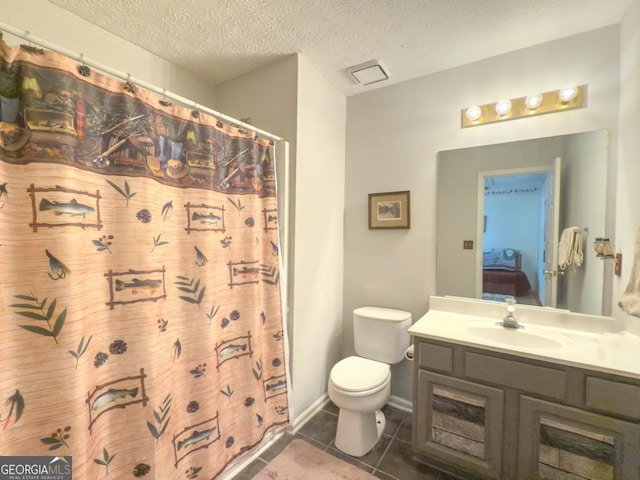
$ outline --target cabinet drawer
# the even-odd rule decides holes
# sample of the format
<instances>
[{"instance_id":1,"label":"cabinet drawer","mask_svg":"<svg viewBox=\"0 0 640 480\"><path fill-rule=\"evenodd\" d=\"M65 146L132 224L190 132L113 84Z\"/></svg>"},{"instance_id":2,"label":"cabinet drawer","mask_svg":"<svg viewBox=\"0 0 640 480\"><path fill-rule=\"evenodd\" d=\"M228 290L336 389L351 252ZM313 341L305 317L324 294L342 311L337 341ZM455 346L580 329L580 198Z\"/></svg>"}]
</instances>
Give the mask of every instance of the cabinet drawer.
<instances>
[{"instance_id":1,"label":"cabinet drawer","mask_svg":"<svg viewBox=\"0 0 640 480\"><path fill-rule=\"evenodd\" d=\"M557 399L564 399L566 386L566 375L564 371L483 355L469 352L465 352L464 359L465 376L471 378Z\"/></svg>"},{"instance_id":2,"label":"cabinet drawer","mask_svg":"<svg viewBox=\"0 0 640 480\"><path fill-rule=\"evenodd\" d=\"M621 383L595 377L586 376L586 391L585 402L587 406L608 412L630 417L640 420L640 386Z\"/></svg>"},{"instance_id":3,"label":"cabinet drawer","mask_svg":"<svg viewBox=\"0 0 640 480\"><path fill-rule=\"evenodd\" d=\"M431 369L447 373L453 373L453 349L450 347L427 343L421 342L419 345L419 363L420 367Z\"/></svg>"}]
</instances>

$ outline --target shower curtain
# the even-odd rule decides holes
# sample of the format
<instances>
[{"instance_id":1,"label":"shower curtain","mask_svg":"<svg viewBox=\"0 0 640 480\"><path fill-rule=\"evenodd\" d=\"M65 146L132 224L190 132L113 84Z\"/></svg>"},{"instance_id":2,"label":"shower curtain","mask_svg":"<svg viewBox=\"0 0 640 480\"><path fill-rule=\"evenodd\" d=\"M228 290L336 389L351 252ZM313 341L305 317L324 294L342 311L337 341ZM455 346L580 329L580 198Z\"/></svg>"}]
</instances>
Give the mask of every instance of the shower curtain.
<instances>
[{"instance_id":1,"label":"shower curtain","mask_svg":"<svg viewBox=\"0 0 640 480\"><path fill-rule=\"evenodd\" d=\"M273 141L224 123L210 115L178 105L126 81L104 75L69 57L30 46L10 47L0 40L0 305L0 456L51 456L72 465L73 479L141 478L170 479L215 479L229 464L251 450L270 432L289 425L288 384L280 291L280 263Z\"/></svg>"}]
</instances>

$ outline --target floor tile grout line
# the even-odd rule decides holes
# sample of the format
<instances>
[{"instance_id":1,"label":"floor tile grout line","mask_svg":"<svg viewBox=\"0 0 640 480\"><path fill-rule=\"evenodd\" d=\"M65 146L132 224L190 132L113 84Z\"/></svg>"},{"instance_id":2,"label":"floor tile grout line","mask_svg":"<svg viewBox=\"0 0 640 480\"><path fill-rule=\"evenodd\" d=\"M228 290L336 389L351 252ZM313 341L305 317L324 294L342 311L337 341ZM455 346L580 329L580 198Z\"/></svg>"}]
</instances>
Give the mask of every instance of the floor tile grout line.
<instances>
[{"instance_id":1,"label":"floor tile grout line","mask_svg":"<svg viewBox=\"0 0 640 480\"><path fill-rule=\"evenodd\" d=\"M398 480L397 477L390 474L379 468L381 464L389 450L393 441L397 440L402 443L402 440L397 437L397 436L401 428L405 421L410 415L405 414L402 418L394 432L389 442L380 458L374 467L373 474L378 471L394 479Z\"/></svg>"},{"instance_id":2,"label":"floor tile grout line","mask_svg":"<svg viewBox=\"0 0 640 480\"><path fill-rule=\"evenodd\" d=\"M394 439L404 443L411 443L399 438L398 435L404 423L407 419L410 421L410 426L412 426L412 416L409 414L405 414L405 415L398 428L395 435L394 434Z\"/></svg>"},{"instance_id":3,"label":"floor tile grout line","mask_svg":"<svg viewBox=\"0 0 640 480\"><path fill-rule=\"evenodd\" d=\"M330 446L330 443L325 443L314 438L299 431L295 434L298 435L299 435L312 442L316 444L319 444L324 446L326 451L326 448Z\"/></svg>"},{"instance_id":4,"label":"floor tile grout line","mask_svg":"<svg viewBox=\"0 0 640 480\"><path fill-rule=\"evenodd\" d=\"M392 439L387 446L376 466L372 467L374 468L372 475L378 472L382 473L387 476L395 480L399 480L399 478L395 476L390 474L384 470L382 470L379 466L391 445Z\"/></svg>"},{"instance_id":5,"label":"floor tile grout line","mask_svg":"<svg viewBox=\"0 0 640 480\"><path fill-rule=\"evenodd\" d=\"M398 424L398 425L391 436L393 438L395 438L401 427L406 417L406 415L404 415Z\"/></svg>"},{"instance_id":6,"label":"floor tile grout line","mask_svg":"<svg viewBox=\"0 0 640 480\"><path fill-rule=\"evenodd\" d=\"M378 461L374 467L374 469L378 469L379 465L381 464L391 445L394 439L393 436L385 448L384 452L383 453ZM385 472L383 471L383 473L387 473Z\"/></svg>"},{"instance_id":7,"label":"floor tile grout line","mask_svg":"<svg viewBox=\"0 0 640 480\"><path fill-rule=\"evenodd\" d=\"M372 474L375 472L376 468L371 465L357 459L358 458L352 457L353 461L356 463L365 467L371 468L373 469ZM366 471L365 469L362 470Z\"/></svg>"},{"instance_id":8,"label":"floor tile grout line","mask_svg":"<svg viewBox=\"0 0 640 480\"><path fill-rule=\"evenodd\" d=\"M384 471L376 468L374 468L373 472L370 474L374 475L377 472L381 473L390 478L393 480L400 480L399 478Z\"/></svg>"}]
</instances>

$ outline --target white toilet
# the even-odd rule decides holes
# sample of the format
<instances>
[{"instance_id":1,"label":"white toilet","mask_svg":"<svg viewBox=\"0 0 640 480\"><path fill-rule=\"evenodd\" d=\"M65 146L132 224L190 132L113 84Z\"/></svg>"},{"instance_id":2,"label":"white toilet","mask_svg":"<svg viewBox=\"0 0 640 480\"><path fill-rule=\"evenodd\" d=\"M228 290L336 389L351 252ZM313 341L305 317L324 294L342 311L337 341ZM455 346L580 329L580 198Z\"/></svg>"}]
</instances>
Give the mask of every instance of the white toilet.
<instances>
[{"instance_id":1,"label":"white toilet","mask_svg":"<svg viewBox=\"0 0 640 480\"><path fill-rule=\"evenodd\" d=\"M354 310L353 315L355 351L359 356L350 356L338 362L331 370L328 386L328 394L333 403L340 408L335 444L338 449L350 455L358 457L370 451L380 439L385 427L385 419L381 409L389 400L391 375L390 364L396 364L403 360L405 350L409 347L410 339L408 332L412 318L410 312L380 307L362 307Z\"/></svg>"}]
</instances>

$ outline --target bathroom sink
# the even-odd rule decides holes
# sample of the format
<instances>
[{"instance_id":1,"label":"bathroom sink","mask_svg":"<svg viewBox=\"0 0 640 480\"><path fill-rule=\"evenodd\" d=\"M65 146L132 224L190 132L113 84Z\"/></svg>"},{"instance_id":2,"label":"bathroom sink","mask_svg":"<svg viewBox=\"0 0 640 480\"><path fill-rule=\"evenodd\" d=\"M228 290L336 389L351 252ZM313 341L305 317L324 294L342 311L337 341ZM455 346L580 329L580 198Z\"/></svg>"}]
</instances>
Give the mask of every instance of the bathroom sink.
<instances>
[{"instance_id":1,"label":"bathroom sink","mask_svg":"<svg viewBox=\"0 0 640 480\"><path fill-rule=\"evenodd\" d=\"M546 336L528 331L527 328L506 328L499 325L475 325L466 326L466 332L473 336L495 344L502 344L517 347L537 349L554 349L563 347L562 343Z\"/></svg>"}]
</instances>

